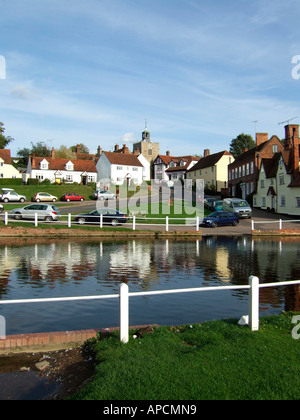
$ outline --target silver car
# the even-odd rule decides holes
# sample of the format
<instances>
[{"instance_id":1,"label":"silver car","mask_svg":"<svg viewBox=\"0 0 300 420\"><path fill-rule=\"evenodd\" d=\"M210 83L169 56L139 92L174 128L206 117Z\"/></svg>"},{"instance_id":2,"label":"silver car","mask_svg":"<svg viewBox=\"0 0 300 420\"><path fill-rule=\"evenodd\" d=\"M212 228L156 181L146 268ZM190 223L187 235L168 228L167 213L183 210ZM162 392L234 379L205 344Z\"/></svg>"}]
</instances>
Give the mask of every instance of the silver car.
<instances>
[{"instance_id":1,"label":"silver car","mask_svg":"<svg viewBox=\"0 0 300 420\"><path fill-rule=\"evenodd\" d=\"M26 201L26 197L22 195L20 195L13 190L11 189L2 188L2 193L0 196L0 200L6 203L9 202L20 202L22 203Z\"/></svg>"},{"instance_id":2,"label":"silver car","mask_svg":"<svg viewBox=\"0 0 300 420\"><path fill-rule=\"evenodd\" d=\"M117 195L108 191L102 190L96 190L94 194L95 199L105 200L112 199L116 199L117 197Z\"/></svg>"},{"instance_id":3,"label":"silver car","mask_svg":"<svg viewBox=\"0 0 300 420\"><path fill-rule=\"evenodd\" d=\"M58 208L54 205L40 204L32 204L23 208L19 208L12 210L9 214L9 216L17 220L28 219L35 219L35 215L36 213L39 220L52 221L57 221L60 217L60 212Z\"/></svg>"}]
</instances>

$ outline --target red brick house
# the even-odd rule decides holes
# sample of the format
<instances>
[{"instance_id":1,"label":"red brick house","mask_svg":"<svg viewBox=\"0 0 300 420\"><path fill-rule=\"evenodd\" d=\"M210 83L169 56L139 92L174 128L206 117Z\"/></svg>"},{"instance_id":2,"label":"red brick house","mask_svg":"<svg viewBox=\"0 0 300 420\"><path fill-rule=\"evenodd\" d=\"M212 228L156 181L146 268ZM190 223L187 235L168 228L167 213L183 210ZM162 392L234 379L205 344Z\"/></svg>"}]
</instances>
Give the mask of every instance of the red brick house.
<instances>
[{"instance_id":1,"label":"red brick house","mask_svg":"<svg viewBox=\"0 0 300 420\"><path fill-rule=\"evenodd\" d=\"M244 153L237 157L235 161L228 166L228 181L229 195L232 197L236 197L240 195L245 199L249 195L257 192L257 185L262 159L271 158L277 153L283 151L284 147L279 138L275 134L268 140L268 133L257 133L256 138L256 147L249 150L246 149Z\"/></svg>"}]
</instances>

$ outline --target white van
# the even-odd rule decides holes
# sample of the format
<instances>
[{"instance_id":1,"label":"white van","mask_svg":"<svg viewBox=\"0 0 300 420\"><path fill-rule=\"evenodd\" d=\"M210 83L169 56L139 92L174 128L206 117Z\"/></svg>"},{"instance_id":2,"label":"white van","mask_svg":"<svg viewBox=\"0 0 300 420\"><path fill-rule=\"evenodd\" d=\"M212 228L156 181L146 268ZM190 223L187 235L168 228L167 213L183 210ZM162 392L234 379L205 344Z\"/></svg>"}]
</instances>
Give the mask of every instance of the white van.
<instances>
[{"instance_id":1,"label":"white van","mask_svg":"<svg viewBox=\"0 0 300 420\"><path fill-rule=\"evenodd\" d=\"M223 200L223 211L233 212L240 218L247 218L251 219L252 217L252 210L250 206L246 200L234 198L228 198Z\"/></svg>"}]
</instances>

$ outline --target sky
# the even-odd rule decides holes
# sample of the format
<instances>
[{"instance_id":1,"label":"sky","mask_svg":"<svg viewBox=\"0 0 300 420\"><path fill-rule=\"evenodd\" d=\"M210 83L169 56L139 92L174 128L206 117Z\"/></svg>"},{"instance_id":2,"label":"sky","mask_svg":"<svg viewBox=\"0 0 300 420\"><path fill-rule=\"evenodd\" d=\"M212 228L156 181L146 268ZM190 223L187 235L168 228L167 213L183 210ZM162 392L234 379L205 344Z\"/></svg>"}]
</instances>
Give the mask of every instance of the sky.
<instances>
[{"instance_id":1,"label":"sky","mask_svg":"<svg viewBox=\"0 0 300 420\"><path fill-rule=\"evenodd\" d=\"M112 150L115 144L126 144L132 149L132 143L140 140L146 124L153 142L159 142L161 155L169 150L173 156L202 154L205 148L214 153L229 149L231 140L243 132L255 136L256 131L284 137L284 122L293 119L293 123L300 124L300 81L297 77L295 56L300 55L300 0L89 0L0 0L0 120L6 128L5 134L14 138L10 146L13 156L20 149L42 140L48 147L72 146L79 143L86 143L91 153L95 153L98 146L107 151Z\"/></svg>"}]
</instances>

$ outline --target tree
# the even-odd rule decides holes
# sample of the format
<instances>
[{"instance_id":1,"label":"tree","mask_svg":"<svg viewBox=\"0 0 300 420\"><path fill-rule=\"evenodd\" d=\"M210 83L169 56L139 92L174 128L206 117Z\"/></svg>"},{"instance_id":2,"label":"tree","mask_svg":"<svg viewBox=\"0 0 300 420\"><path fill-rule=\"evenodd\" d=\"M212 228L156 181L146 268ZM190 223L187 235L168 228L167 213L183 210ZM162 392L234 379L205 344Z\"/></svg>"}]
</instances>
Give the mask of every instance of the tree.
<instances>
[{"instance_id":1,"label":"tree","mask_svg":"<svg viewBox=\"0 0 300 420\"><path fill-rule=\"evenodd\" d=\"M20 150L18 150L17 154L18 158L19 156L23 162L24 163L26 163L30 155L36 154L34 155L37 157L49 157L51 156L51 152L43 142L38 142L35 144L31 142L31 149L27 148L24 148Z\"/></svg>"},{"instance_id":2,"label":"tree","mask_svg":"<svg viewBox=\"0 0 300 420\"><path fill-rule=\"evenodd\" d=\"M4 149L8 144L14 140L13 138L9 136L5 136L4 134L5 130L4 125L1 121L0 123L0 149Z\"/></svg>"},{"instance_id":3,"label":"tree","mask_svg":"<svg viewBox=\"0 0 300 420\"><path fill-rule=\"evenodd\" d=\"M71 149L66 146L63 145L59 147L61 148L55 150L55 156L58 158L62 158L72 160L76 159L76 155Z\"/></svg>"},{"instance_id":4,"label":"tree","mask_svg":"<svg viewBox=\"0 0 300 420\"><path fill-rule=\"evenodd\" d=\"M243 133L239 135L234 139L231 141L230 148L230 152L236 159L240 154L244 153L245 149L246 149L250 150L256 146L256 144L251 135L248 135Z\"/></svg>"},{"instance_id":5,"label":"tree","mask_svg":"<svg viewBox=\"0 0 300 420\"><path fill-rule=\"evenodd\" d=\"M74 146L73 145L70 149L73 151L71 152L77 153L78 147L79 145L79 152L82 154L89 154L89 150L87 146L86 146L82 143L79 144Z\"/></svg>"}]
</instances>

